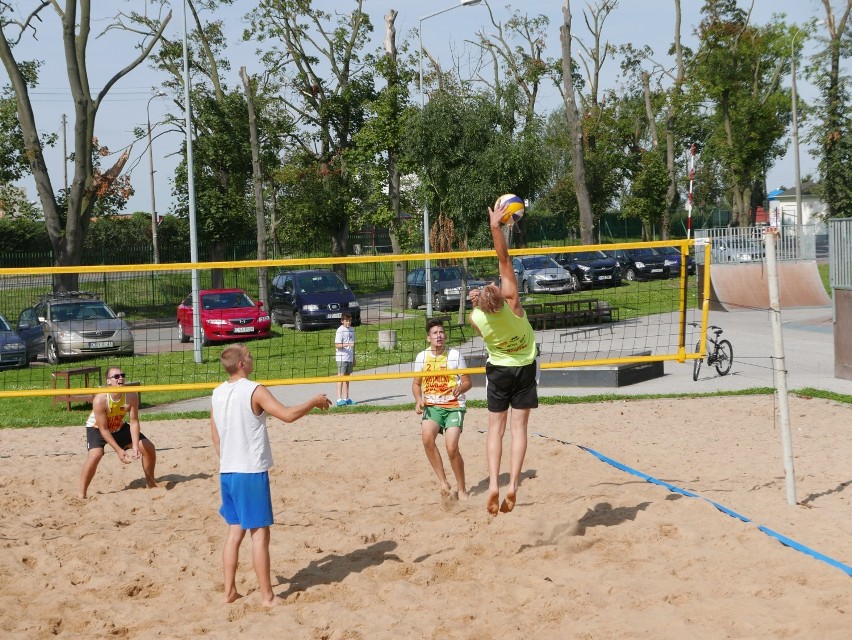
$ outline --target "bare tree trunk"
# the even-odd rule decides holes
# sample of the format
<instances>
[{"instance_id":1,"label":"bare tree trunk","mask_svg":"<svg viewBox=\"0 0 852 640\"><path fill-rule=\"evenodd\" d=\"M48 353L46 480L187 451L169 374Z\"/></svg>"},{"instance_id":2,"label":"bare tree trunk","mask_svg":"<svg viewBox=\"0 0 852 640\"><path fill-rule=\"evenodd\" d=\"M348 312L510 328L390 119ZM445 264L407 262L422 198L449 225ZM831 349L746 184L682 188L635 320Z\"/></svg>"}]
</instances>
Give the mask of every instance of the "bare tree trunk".
<instances>
[{"instance_id":1,"label":"bare tree trunk","mask_svg":"<svg viewBox=\"0 0 852 640\"><path fill-rule=\"evenodd\" d=\"M681 43L681 9L680 0L674 0L675 10L675 20L674 47L677 72L674 85L671 89L668 101L668 110L665 129L666 147L666 162L669 178L669 184L666 196L666 209L663 213L662 227L662 239L668 239L670 222L679 201L677 186L677 173L675 165L674 132L677 113L677 107L676 103L682 92L682 86L685 81L685 68Z\"/></svg>"},{"instance_id":2,"label":"bare tree trunk","mask_svg":"<svg viewBox=\"0 0 852 640\"><path fill-rule=\"evenodd\" d=\"M400 183L400 172L398 168L398 148L388 148L387 168L388 172L388 196L391 209L393 213L393 222L390 226L389 232L393 253L399 256L402 252L398 230L401 220ZM393 262L393 282L392 307L399 309L404 309L406 305L405 297L406 291L407 263L401 260ZM393 69L397 67L397 55L395 22L398 12L390 8L388 12L384 17L386 29L384 45L385 52L391 62ZM395 71L388 80L388 89L394 89L398 83Z\"/></svg>"},{"instance_id":3,"label":"bare tree trunk","mask_svg":"<svg viewBox=\"0 0 852 640\"><path fill-rule=\"evenodd\" d=\"M252 155L253 188L255 203L257 234L257 260L266 260L266 231L265 216L263 200L259 142L252 88L244 65L240 70L240 76L242 80L246 97L249 121L251 151ZM257 272L258 282L258 295L266 310L270 310L268 294L267 267L259 267Z\"/></svg>"},{"instance_id":4,"label":"bare tree trunk","mask_svg":"<svg viewBox=\"0 0 852 640\"><path fill-rule=\"evenodd\" d=\"M579 209L581 244L593 244L594 240L593 235L594 219L587 185L585 179L585 162L583 142L583 132L578 112L573 84L571 58L571 21L570 0L563 0L563 24L560 30L565 108L571 134L573 173L574 187Z\"/></svg>"}]
</instances>

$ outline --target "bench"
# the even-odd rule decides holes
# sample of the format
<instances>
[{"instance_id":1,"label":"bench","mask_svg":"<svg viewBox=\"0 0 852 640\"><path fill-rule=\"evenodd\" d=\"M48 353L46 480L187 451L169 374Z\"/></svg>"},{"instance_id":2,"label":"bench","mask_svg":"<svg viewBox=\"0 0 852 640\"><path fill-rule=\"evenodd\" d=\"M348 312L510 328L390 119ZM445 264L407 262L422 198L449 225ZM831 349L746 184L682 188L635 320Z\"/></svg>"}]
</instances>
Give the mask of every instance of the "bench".
<instances>
[{"instance_id":1,"label":"bench","mask_svg":"<svg viewBox=\"0 0 852 640\"><path fill-rule=\"evenodd\" d=\"M587 324L598 324L617 321L619 315L618 308L611 306L608 302L589 299L580 299L578 300L566 300L530 305L527 316L534 329L544 329L577 326Z\"/></svg>"},{"instance_id":2,"label":"bench","mask_svg":"<svg viewBox=\"0 0 852 640\"><path fill-rule=\"evenodd\" d=\"M54 389L63 388L57 384L60 379L64 379L64 388L67 389L73 388L72 379L76 377L82 377L84 382L83 386L87 388L91 387L90 382L90 376L93 380L97 376L97 387L102 386L102 371L100 366L91 366L89 367L81 367L55 371L51 373L52 379L52 384ZM59 402L65 402L67 411L70 411L72 402L84 402L91 403L94 398L95 392L88 394L61 394L53 396L53 407Z\"/></svg>"}]
</instances>

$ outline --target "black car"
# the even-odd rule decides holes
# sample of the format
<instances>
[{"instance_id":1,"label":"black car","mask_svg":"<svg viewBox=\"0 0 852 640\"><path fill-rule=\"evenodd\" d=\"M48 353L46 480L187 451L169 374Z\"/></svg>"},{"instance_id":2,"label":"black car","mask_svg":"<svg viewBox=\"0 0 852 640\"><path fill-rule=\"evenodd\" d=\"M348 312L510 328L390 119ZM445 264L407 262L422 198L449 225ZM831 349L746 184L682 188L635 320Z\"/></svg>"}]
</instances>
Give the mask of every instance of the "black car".
<instances>
[{"instance_id":1,"label":"black car","mask_svg":"<svg viewBox=\"0 0 852 640\"><path fill-rule=\"evenodd\" d=\"M270 288L270 311L272 320L279 324L292 323L296 330L301 331L307 328L334 327L338 326L343 312L349 312L352 317L352 326L361 325L360 307L356 297L347 284L333 271L322 269L308 270L285 271L275 275Z\"/></svg>"},{"instance_id":2,"label":"black car","mask_svg":"<svg viewBox=\"0 0 852 640\"><path fill-rule=\"evenodd\" d=\"M682 256L681 250L673 246L665 246L663 247L657 247L656 251L665 257L669 264L671 276L676 277L680 275ZM695 261L691 255L687 254L687 275L694 275L696 270Z\"/></svg>"},{"instance_id":3,"label":"black car","mask_svg":"<svg viewBox=\"0 0 852 640\"><path fill-rule=\"evenodd\" d=\"M5 367L18 367L23 368L28 366L29 360L25 342L12 327L5 317L0 314L0 368Z\"/></svg>"},{"instance_id":4,"label":"black car","mask_svg":"<svg viewBox=\"0 0 852 640\"><path fill-rule=\"evenodd\" d=\"M668 265L665 257L652 248L635 248L633 249L617 249L605 251L606 255L615 259L619 264L624 278L629 281L635 281L640 279L663 278L668 278L671 271L670 265Z\"/></svg>"},{"instance_id":5,"label":"black car","mask_svg":"<svg viewBox=\"0 0 852 640\"><path fill-rule=\"evenodd\" d=\"M575 291L579 291L584 288L596 286L618 286L621 282L621 272L618 262L598 249L559 254L555 256L556 261L572 275Z\"/></svg>"},{"instance_id":6,"label":"black car","mask_svg":"<svg viewBox=\"0 0 852 640\"><path fill-rule=\"evenodd\" d=\"M462 268L457 266L434 266L430 268L432 284L431 288L433 309L442 312L446 310L459 308L463 273ZM414 309L426 304L426 269L421 267L410 271L407 278L407 302L409 308ZM467 291L486 285L484 281L476 279L467 274ZM470 302L466 300L466 305L470 307Z\"/></svg>"}]
</instances>

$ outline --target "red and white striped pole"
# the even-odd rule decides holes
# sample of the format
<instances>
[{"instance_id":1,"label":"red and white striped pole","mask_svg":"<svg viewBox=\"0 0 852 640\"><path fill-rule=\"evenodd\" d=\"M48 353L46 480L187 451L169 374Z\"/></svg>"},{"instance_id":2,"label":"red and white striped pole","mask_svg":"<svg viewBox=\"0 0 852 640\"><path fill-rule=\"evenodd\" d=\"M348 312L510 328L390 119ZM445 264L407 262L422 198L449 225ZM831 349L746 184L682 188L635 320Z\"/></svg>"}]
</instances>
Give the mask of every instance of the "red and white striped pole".
<instances>
[{"instance_id":1,"label":"red and white striped pole","mask_svg":"<svg viewBox=\"0 0 852 640\"><path fill-rule=\"evenodd\" d=\"M686 205L686 209L688 214L687 223L687 239L691 239L691 220L693 205L693 186L695 167L695 149L696 145L693 143L690 148L690 156L688 168L689 172L689 186L688 197Z\"/></svg>"}]
</instances>

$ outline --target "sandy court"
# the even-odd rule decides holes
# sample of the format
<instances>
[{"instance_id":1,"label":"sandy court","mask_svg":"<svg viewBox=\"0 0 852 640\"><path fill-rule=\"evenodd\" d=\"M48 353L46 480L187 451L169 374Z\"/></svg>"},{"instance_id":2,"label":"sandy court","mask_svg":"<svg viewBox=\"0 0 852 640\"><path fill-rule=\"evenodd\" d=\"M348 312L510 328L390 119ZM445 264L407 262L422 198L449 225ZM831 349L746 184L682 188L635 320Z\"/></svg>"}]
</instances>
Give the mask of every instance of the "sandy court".
<instances>
[{"instance_id":1,"label":"sandy court","mask_svg":"<svg viewBox=\"0 0 852 640\"><path fill-rule=\"evenodd\" d=\"M470 410L461 442L471 494L469 503L443 502L423 452L415 413L314 414L288 427L274 420L270 432L277 465L271 473L275 520L271 548L274 591L287 601L273 611L259 607L248 536L242 547L238 584L245 597L229 607L221 604L221 547L226 527L217 512L219 504L217 467L206 421L143 422L143 430L159 447L158 478L168 483L167 490L144 491L139 465L123 466L108 452L84 503L74 498L85 448L82 428L0 430L0 601L2 638L26 639L56 637L183 638L277 637L314 639L433 638L848 638L852 623L852 576L781 544L756 528L763 524L846 565L852 563L852 407L821 400L790 399L799 506L787 506L780 442L772 396L687 400L642 400L540 408L533 413L530 442L518 506L512 514L486 514L485 410ZM723 514L706 501L681 496L601 462L575 444L585 445L626 465L720 503L754 520L746 524Z\"/></svg>"}]
</instances>

